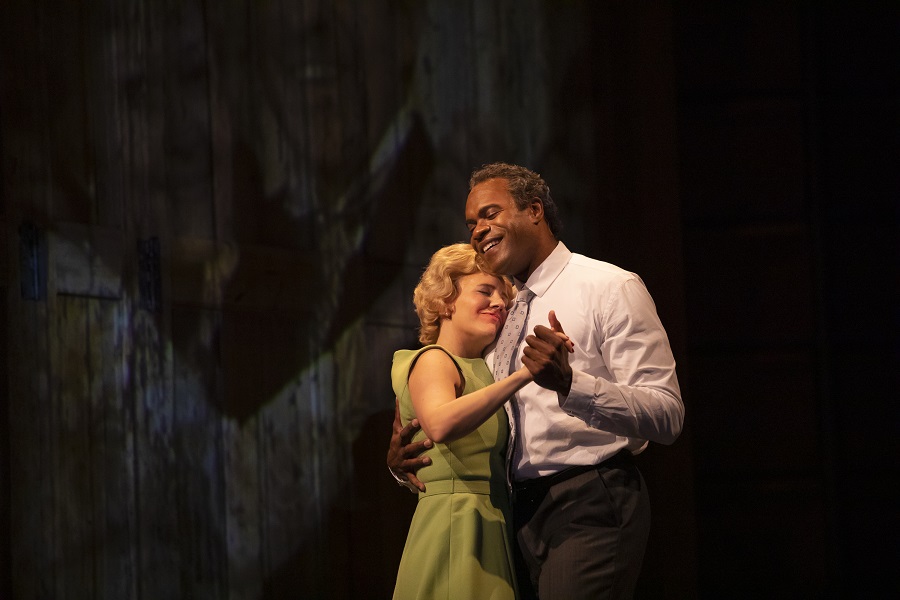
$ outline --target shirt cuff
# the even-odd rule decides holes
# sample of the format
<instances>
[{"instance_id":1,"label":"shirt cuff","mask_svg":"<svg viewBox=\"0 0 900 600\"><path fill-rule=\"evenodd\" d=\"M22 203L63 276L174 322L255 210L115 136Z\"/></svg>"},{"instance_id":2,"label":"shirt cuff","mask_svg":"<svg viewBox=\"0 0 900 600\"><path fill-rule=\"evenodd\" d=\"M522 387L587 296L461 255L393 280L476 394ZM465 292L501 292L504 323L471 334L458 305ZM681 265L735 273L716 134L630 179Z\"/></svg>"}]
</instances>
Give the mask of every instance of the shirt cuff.
<instances>
[{"instance_id":1,"label":"shirt cuff","mask_svg":"<svg viewBox=\"0 0 900 600\"><path fill-rule=\"evenodd\" d=\"M594 378L582 372L573 369L571 386L568 396L564 396L558 393L559 406L568 414L581 419L587 421L592 413L592 407L594 399Z\"/></svg>"}]
</instances>

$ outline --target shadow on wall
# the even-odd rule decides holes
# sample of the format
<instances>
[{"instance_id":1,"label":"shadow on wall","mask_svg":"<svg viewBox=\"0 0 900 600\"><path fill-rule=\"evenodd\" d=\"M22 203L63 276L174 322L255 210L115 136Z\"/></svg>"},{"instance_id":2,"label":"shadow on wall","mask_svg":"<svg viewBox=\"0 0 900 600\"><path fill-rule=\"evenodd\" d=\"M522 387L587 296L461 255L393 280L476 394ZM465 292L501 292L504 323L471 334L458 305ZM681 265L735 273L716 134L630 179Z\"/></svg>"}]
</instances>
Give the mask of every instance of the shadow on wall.
<instances>
[{"instance_id":1,"label":"shadow on wall","mask_svg":"<svg viewBox=\"0 0 900 600\"><path fill-rule=\"evenodd\" d=\"M408 136L396 157L368 182L346 192L355 195L345 203L345 209L329 223L317 224L320 214L307 214L308 223L299 223L298 230L305 231L318 229L318 246L310 261L295 265L296 301L273 311L268 315L256 313L250 320L239 310L224 316L223 335L231 339L223 340L223 363L225 397L222 413L242 424L324 355L333 352L341 336L367 312L372 301L397 282L410 237L396 233L412 229L427 177L433 171L433 153L419 116L414 116ZM241 304L241 294L260 266L239 259L223 292L226 298ZM357 244L338 266L326 258L332 245L346 251L350 243ZM286 220L293 217L286 213L281 216ZM240 350L228 353L229 346Z\"/></svg>"}]
</instances>

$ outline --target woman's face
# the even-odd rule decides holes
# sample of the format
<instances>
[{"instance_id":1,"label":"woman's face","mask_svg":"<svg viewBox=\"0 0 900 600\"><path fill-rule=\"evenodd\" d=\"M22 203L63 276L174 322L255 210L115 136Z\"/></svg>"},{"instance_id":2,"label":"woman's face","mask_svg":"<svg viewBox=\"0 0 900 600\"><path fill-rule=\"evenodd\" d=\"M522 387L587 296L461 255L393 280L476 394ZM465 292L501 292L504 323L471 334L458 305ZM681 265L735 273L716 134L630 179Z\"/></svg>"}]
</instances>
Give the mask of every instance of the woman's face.
<instances>
[{"instance_id":1,"label":"woman's face","mask_svg":"<svg viewBox=\"0 0 900 600\"><path fill-rule=\"evenodd\" d=\"M459 294L451 309L454 326L463 336L484 341L485 346L491 343L502 328L507 316L506 300L501 293L505 288L502 282L496 277L482 273L476 273L462 277L458 280Z\"/></svg>"}]
</instances>

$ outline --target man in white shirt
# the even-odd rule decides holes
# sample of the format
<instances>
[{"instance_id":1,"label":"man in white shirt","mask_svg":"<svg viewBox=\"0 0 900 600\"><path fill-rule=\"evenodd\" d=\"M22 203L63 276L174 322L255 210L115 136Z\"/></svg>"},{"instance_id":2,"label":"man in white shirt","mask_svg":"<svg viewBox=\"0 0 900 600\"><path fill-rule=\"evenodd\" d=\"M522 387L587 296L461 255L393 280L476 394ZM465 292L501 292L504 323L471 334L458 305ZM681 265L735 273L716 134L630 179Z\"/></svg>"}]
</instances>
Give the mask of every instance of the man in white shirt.
<instances>
[{"instance_id":1,"label":"man in white shirt","mask_svg":"<svg viewBox=\"0 0 900 600\"><path fill-rule=\"evenodd\" d=\"M473 246L494 271L512 276L519 290L530 290L524 331L535 331L515 344L510 370L524 363L539 385L523 388L507 405L510 421L509 463L516 537L529 576L520 576L521 596L543 599L627 598L633 595L649 531L649 500L643 478L631 459L651 441L671 445L681 432L684 414L671 348L649 293L639 277L612 265L570 252L558 238L561 226L548 186L536 173L515 165L493 163L473 172L465 212ZM387 461L396 477L421 490L422 486L413 471L427 462L416 457L427 444L408 444L414 429L396 424ZM575 345L572 355L554 330L562 330ZM485 357L489 367L494 368L493 350Z\"/></svg>"}]
</instances>

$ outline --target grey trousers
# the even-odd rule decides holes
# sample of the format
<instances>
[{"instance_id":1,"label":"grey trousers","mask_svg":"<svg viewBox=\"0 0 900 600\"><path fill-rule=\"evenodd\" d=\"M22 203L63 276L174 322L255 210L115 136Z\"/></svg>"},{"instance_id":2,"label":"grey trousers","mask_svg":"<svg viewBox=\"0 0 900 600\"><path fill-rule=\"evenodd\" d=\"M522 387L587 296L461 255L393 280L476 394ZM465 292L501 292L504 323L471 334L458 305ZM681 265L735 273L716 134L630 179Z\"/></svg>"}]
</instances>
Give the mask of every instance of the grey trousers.
<instances>
[{"instance_id":1,"label":"grey trousers","mask_svg":"<svg viewBox=\"0 0 900 600\"><path fill-rule=\"evenodd\" d=\"M595 467L577 467L558 474L514 485L513 495L514 530L520 554L517 566L520 596L524 600L628 599L633 596L648 538L650 523L650 503L645 483L630 454L623 452Z\"/></svg>"}]
</instances>

